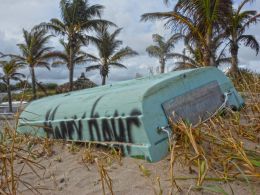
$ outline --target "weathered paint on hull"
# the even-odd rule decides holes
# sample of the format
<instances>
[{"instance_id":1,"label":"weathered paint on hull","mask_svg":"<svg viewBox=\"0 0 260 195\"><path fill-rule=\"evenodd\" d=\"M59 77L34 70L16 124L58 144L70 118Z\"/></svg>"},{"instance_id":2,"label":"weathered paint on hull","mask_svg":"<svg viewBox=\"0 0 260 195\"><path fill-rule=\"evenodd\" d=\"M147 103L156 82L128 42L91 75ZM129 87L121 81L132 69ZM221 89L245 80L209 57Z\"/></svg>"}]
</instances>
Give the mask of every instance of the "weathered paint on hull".
<instances>
[{"instance_id":1,"label":"weathered paint on hull","mask_svg":"<svg viewBox=\"0 0 260 195\"><path fill-rule=\"evenodd\" d=\"M195 90L209 83L213 82L217 83L221 93L230 92L230 96L228 100L228 105L239 108L244 104L243 100L237 93L229 79L220 71L214 68L202 68L191 70L179 71L171 73L122 82L115 84L44 98L30 103L22 113L20 117L18 131L25 133L33 133L38 136L69 140L82 141L95 141L109 144L120 147L125 155L145 158L147 160L154 162L162 159L168 152L168 140L167 134L159 133L157 129L168 124L168 119L163 105L167 102L182 95L187 96L189 91ZM212 103L214 104L214 98L211 98Z\"/></svg>"}]
</instances>

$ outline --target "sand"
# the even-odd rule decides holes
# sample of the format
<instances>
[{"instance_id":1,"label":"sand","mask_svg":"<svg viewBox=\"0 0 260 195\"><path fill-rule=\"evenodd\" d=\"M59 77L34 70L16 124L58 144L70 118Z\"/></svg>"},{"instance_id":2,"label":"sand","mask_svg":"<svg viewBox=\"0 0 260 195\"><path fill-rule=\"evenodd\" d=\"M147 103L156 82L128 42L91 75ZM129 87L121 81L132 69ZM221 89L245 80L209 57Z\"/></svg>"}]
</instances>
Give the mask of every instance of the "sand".
<instances>
[{"instance_id":1,"label":"sand","mask_svg":"<svg viewBox=\"0 0 260 195\"><path fill-rule=\"evenodd\" d=\"M43 188L38 191L42 194L51 195L51 194L64 195L66 194L71 195L99 195L103 193L101 183L99 172L95 163L86 166L82 160L83 149L75 153L70 152L68 148L68 144L56 144L54 148L54 154L50 157L45 156L41 157L39 161L46 169L35 169L41 178L37 177L28 166L23 171L24 175L20 178L37 188ZM163 194L213 194L211 193L196 191L191 191L188 193L189 189L196 184L196 180L183 180L177 181L178 185L182 188L183 192L178 192L176 187L172 189L169 177L170 164L169 156L159 162L155 163L151 163L141 160L126 157L122 159L122 165L116 161L106 168L106 169L113 182L113 190L115 195L142 195L159 194L159 189L158 178L160 178L161 188L163 190ZM220 186L231 195L230 185L234 192L234 194L239 194L243 195L247 194L251 194L250 188L246 182L235 181L228 184L223 182L205 182L204 185L211 184ZM196 177L197 173L189 173L188 167L182 167L181 163L176 163L175 168L175 175L181 177ZM18 194L24 195L37 194L36 192L33 193L24 186L20 185ZM251 185L255 187L256 194L260 194L260 181L256 182L252 182ZM15 167L18 171L23 167L23 163L21 162ZM145 168L146 172L140 170L140 166ZM107 188L106 189L106 194L111 194ZM143 174L147 172L151 174Z\"/></svg>"}]
</instances>

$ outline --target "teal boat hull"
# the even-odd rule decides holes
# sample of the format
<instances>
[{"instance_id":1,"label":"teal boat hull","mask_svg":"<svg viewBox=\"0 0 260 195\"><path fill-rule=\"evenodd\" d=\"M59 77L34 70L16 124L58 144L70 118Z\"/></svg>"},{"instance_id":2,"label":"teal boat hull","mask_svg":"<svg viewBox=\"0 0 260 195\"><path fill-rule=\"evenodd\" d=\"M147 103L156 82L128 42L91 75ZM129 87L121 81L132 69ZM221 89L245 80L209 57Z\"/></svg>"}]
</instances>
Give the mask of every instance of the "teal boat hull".
<instances>
[{"instance_id":1,"label":"teal boat hull","mask_svg":"<svg viewBox=\"0 0 260 195\"><path fill-rule=\"evenodd\" d=\"M219 70L215 68L201 68L199 69L185 70L154 76L147 77L79 91L47 97L31 102L20 115L17 131L23 133L29 133L36 136L83 142L92 142L111 145L120 148L125 155L135 157L142 158L152 162L158 161L165 157L168 153L168 134L157 130L159 128L167 126L173 110L177 110L184 115L184 119L186 113L190 113L188 103L192 108L195 114L189 115L195 122L199 119L193 117L201 113L208 113L202 103L207 102L212 111L217 110L223 100L220 98L226 93L230 94L226 105L238 109L245 103L237 92L229 79ZM214 91L219 91L215 95Z\"/></svg>"}]
</instances>

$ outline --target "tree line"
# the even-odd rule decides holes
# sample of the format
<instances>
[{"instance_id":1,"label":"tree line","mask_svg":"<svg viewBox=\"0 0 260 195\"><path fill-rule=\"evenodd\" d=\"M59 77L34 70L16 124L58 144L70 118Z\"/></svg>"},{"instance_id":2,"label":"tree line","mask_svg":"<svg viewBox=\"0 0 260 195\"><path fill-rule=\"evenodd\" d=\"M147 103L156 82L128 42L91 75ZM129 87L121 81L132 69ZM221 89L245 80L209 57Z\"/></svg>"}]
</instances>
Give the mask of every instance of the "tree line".
<instances>
[{"instance_id":1,"label":"tree line","mask_svg":"<svg viewBox=\"0 0 260 195\"><path fill-rule=\"evenodd\" d=\"M88 0L60 0L60 6L61 18L54 18L47 22L43 22L35 26L29 31L23 29L23 43L17 44L21 54L1 54L2 61L0 62L3 72L1 78L6 85L8 93L10 110L12 110L11 99L10 80L22 80L25 76L18 71L22 68L28 67L30 71L33 99L36 99L36 92L37 86L41 87L35 75L35 68L42 67L49 69L64 65L68 68L69 76L70 90L73 90L73 81L75 66L80 65L89 64L85 71L99 70L102 80L102 85L105 85L111 67L127 68L122 62L126 57L130 57L138 55L136 51L129 47L122 47L123 42L117 38L122 29L112 22L101 18L104 6L97 4L90 5ZM258 22L260 18L260 14L255 10L245 10L244 7L248 4L253 2L253 0L243 0L237 8L231 0L179 0L170 12L164 12L146 13L141 16L141 21L150 21L161 20L165 21L165 27L172 29L172 36L167 40L159 34L154 34L153 39L155 45L148 46L146 50L149 55L159 59L161 73L165 73L165 65L167 60L177 59L177 69L191 68L195 68L203 66L213 66L217 67L224 63L231 64L230 73L235 74L239 73L238 62L238 52L241 44L251 48L258 54L259 50L259 43L253 35L246 34L248 28ZM63 49L59 51L54 48L49 46L49 42L52 37L59 37L59 42ZM185 48L183 53L175 53L173 49L175 45L179 40L183 40ZM98 51L98 55L88 53L82 48L87 48L90 44L94 45ZM170 6L170 0L164 0L164 3ZM115 28L115 30L111 32L111 28ZM95 31L95 35L90 34Z\"/></svg>"},{"instance_id":2,"label":"tree line","mask_svg":"<svg viewBox=\"0 0 260 195\"><path fill-rule=\"evenodd\" d=\"M165 21L165 26L171 29L173 33L178 33L166 41L158 35L154 35L154 42L157 44L146 49L150 55L160 58L161 70L163 73L165 61L172 58L176 58L180 61L176 63L180 69L187 68L195 68L203 66L213 66L217 67L222 64L231 64L230 73L235 74L239 73L238 63L238 52L241 44L256 51L257 56L259 52L259 44L254 35L247 34L248 28L260 21L260 14L255 10L249 10L245 9L245 6L254 2L254 0L242 0L237 8L232 0L178 0L172 11L164 12L146 13L141 16L141 21L150 21L161 20ZM174 43L181 37L183 38L185 45L185 51L181 54L170 51L174 47ZM164 0L165 4L169 5L171 0Z\"/></svg>"},{"instance_id":3,"label":"tree line","mask_svg":"<svg viewBox=\"0 0 260 195\"><path fill-rule=\"evenodd\" d=\"M35 74L35 68L40 67L44 67L48 69L62 65L66 65L69 75L70 90L73 90L73 81L75 65L90 63L92 64L85 69L89 71L98 69L102 78L102 85L106 84L106 79L108 75L111 67L127 68L122 62L124 58L137 55L137 52L129 47L122 47L123 41L116 39L122 29L121 28L117 29L111 34L108 28L112 27L117 28L116 24L110 21L102 19L101 17L104 6L96 4L92 5L91 6L87 0L61 0L60 5L61 19L53 18L48 22L44 22L35 26L29 31L23 29L23 36L24 42L17 45L20 51L20 54L1 54L1 58L10 58L10 60L3 60L0 62L3 72L2 79L7 86L10 112L12 110L10 84L10 80L22 80L25 76L17 71L22 68L28 67L30 72L32 88L33 99L36 99L36 85L40 86ZM49 46L49 41L53 36L61 38L59 41L64 51L57 51L53 48ZM89 44L94 44L98 51L98 56L84 52L83 48L89 46ZM91 32L96 32L98 36L92 36L88 34Z\"/></svg>"}]
</instances>

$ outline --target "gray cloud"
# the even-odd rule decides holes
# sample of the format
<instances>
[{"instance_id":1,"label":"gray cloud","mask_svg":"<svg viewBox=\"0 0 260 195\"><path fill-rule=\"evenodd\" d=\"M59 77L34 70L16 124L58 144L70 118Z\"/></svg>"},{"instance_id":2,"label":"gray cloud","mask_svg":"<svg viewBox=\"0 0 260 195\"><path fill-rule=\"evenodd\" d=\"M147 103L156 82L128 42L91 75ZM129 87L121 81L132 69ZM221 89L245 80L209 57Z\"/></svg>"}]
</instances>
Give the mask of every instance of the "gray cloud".
<instances>
[{"instance_id":1,"label":"gray cloud","mask_svg":"<svg viewBox=\"0 0 260 195\"><path fill-rule=\"evenodd\" d=\"M59 17L59 5L58 0L43 0L45 1L39 0L1 0L0 17L2 18L0 21L0 26L1 30L5 32L8 38L12 38L21 42L22 38L21 33L23 28L28 29L37 24L41 22L46 21L53 17Z\"/></svg>"},{"instance_id":2,"label":"gray cloud","mask_svg":"<svg viewBox=\"0 0 260 195\"><path fill-rule=\"evenodd\" d=\"M15 47L14 46L15 42L16 44L16 40L12 38L9 38L7 37L5 32L0 30L0 44L1 52L6 54L7 53L17 53L18 51L19 50Z\"/></svg>"}]
</instances>

